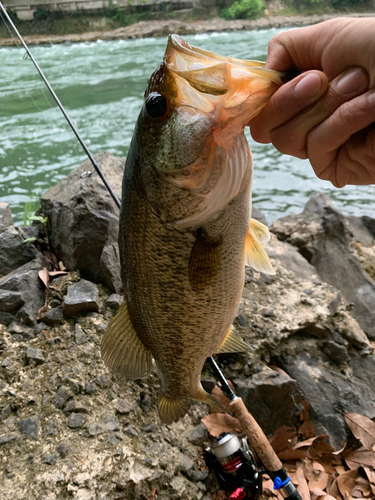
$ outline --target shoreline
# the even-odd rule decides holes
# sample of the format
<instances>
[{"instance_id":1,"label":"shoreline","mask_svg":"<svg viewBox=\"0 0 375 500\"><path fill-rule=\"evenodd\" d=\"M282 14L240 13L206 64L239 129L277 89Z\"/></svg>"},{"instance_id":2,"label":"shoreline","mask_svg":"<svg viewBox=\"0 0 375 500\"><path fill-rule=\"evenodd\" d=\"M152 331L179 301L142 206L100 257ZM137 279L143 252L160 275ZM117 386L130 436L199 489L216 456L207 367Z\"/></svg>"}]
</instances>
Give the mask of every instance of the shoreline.
<instances>
[{"instance_id":1,"label":"shoreline","mask_svg":"<svg viewBox=\"0 0 375 500\"><path fill-rule=\"evenodd\" d=\"M182 35L218 32L226 32L242 30L249 30L296 27L301 27L319 23L337 17L375 17L375 13L327 14L317 14L305 16L301 15L288 17L280 15L263 17L256 20L224 20L218 17L211 20L190 22L176 20L152 21L142 21L125 27L121 27L114 30L94 31L76 34L58 35L30 35L23 38L28 45L42 45L68 43L76 43L125 39L131 39L168 36L171 32ZM0 47L15 46L20 44L19 40L14 35L14 38L0 38Z\"/></svg>"}]
</instances>

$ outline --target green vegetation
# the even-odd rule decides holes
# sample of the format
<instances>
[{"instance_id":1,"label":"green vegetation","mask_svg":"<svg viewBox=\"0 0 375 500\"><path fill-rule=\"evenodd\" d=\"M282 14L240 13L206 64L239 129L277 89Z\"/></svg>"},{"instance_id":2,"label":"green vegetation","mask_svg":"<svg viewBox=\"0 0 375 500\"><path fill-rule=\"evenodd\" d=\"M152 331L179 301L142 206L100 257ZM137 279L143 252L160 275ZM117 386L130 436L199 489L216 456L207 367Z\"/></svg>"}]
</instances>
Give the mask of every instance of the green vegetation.
<instances>
[{"instance_id":1,"label":"green vegetation","mask_svg":"<svg viewBox=\"0 0 375 500\"><path fill-rule=\"evenodd\" d=\"M375 0L283 0L286 6L298 13L308 14L341 12L359 12L373 10L375 6Z\"/></svg>"},{"instance_id":2,"label":"green vegetation","mask_svg":"<svg viewBox=\"0 0 375 500\"><path fill-rule=\"evenodd\" d=\"M36 195L32 196L34 197L29 198L25 204L24 208L23 217L23 225L26 226L30 226L34 220L39 220L38 216L35 215L36 211L39 209L40 205L40 196Z\"/></svg>"},{"instance_id":3,"label":"green vegetation","mask_svg":"<svg viewBox=\"0 0 375 500\"><path fill-rule=\"evenodd\" d=\"M254 19L258 18L262 16L265 8L261 0L236 0L230 7L221 10L220 14L222 18L227 19Z\"/></svg>"}]
</instances>

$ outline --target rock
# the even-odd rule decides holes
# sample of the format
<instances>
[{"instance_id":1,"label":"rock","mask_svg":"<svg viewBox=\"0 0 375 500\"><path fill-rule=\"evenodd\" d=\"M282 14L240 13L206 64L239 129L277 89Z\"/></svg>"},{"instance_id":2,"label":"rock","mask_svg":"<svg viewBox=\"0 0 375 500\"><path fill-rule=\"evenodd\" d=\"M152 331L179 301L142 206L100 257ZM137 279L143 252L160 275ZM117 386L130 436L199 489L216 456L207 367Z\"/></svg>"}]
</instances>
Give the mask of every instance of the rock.
<instances>
[{"instance_id":1,"label":"rock","mask_svg":"<svg viewBox=\"0 0 375 500\"><path fill-rule=\"evenodd\" d=\"M113 402L114 409L119 413L122 414L127 414L133 411L134 409L133 405L122 399L115 399Z\"/></svg>"},{"instance_id":2,"label":"rock","mask_svg":"<svg viewBox=\"0 0 375 500\"><path fill-rule=\"evenodd\" d=\"M70 400L64 408L64 412L86 413L90 412L89 411L88 407L81 402L74 400Z\"/></svg>"},{"instance_id":3,"label":"rock","mask_svg":"<svg viewBox=\"0 0 375 500\"><path fill-rule=\"evenodd\" d=\"M55 465L57 461L57 458L55 454L49 454L43 461L43 463L45 463L49 465Z\"/></svg>"},{"instance_id":4,"label":"rock","mask_svg":"<svg viewBox=\"0 0 375 500\"><path fill-rule=\"evenodd\" d=\"M339 344L332 340L325 343L324 350L328 357L335 363L340 365L346 363L348 359L348 354L347 350L345 346Z\"/></svg>"},{"instance_id":5,"label":"rock","mask_svg":"<svg viewBox=\"0 0 375 500\"><path fill-rule=\"evenodd\" d=\"M97 387L95 383L90 383L92 384L87 385L85 391L87 394L91 394L97 392Z\"/></svg>"},{"instance_id":6,"label":"rock","mask_svg":"<svg viewBox=\"0 0 375 500\"><path fill-rule=\"evenodd\" d=\"M347 439L343 413L350 411L368 416L371 419L375 418L375 394L373 390L375 382L375 355L365 357L352 353L349 365L351 373L346 376L332 366L322 361L319 352L311 350L310 352L301 351L297 359L288 353L288 349L283 349L283 353L277 357L276 361L292 377L298 381L298 386L311 406L310 414L311 419L318 428L318 432L330 435L330 443L336 448L341 448Z\"/></svg>"},{"instance_id":7,"label":"rock","mask_svg":"<svg viewBox=\"0 0 375 500\"><path fill-rule=\"evenodd\" d=\"M9 227L13 225L13 220L10 207L8 203L4 202L0 202L0 232Z\"/></svg>"},{"instance_id":8,"label":"rock","mask_svg":"<svg viewBox=\"0 0 375 500\"><path fill-rule=\"evenodd\" d=\"M134 427L130 425L131 426L127 426L124 430L124 433L131 437L136 437L138 436L138 432L134 429Z\"/></svg>"},{"instance_id":9,"label":"rock","mask_svg":"<svg viewBox=\"0 0 375 500\"><path fill-rule=\"evenodd\" d=\"M17 426L19 431L23 437L23 438L28 439L36 439L38 436L38 420L37 416L34 416L29 418L23 419L18 421Z\"/></svg>"},{"instance_id":10,"label":"rock","mask_svg":"<svg viewBox=\"0 0 375 500\"><path fill-rule=\"evenodd\" d=\"M115 310L119 309L119 308L123 302L123 296L122 296L118 294L111 294L108 298L105 303L107 307L109 307Z\"/></svg>"},{"instance_id":11,"label":"rock","mask_svg":"<svg viewBox=\"0 0 375 500\"><path fill-rule=\"evenodd\" d=\"M89 433L91 436L95 436L102 433L111 431L115 431L119 430L119 426L115 418L109 415L107 415L99 422L91 424L89 427Z\"/></svg>"},{"instance_id":12,"label":"rock","mask_svg":"<svg viewBox=\"0 0 375 500\"><path fill-rule=\"evenodd\" d=\"M55 400L54 404L58 409L62 409L67 401L72 395L72 392L70 388L66 386L62 385L57 391Z\"/></svg>"},{"instance_id":13,"label":"rock","mask_svg":"<svg viewBox=\"0 0 375 500\"><path fill-rule=\"evenodd\" d=\"M73 171L43 195L41 201L41 210L47 218L47 227L51 249L69 270L80 270L82 276L87 279L96 283L103 281L101 261L104 247L117 244L118 230L118 209L101 180L88 160ZM124 158L115 158L111 153L105 152L95 156L110 184L120 199L121 195L121 186L124 163ZM112 261L111 270L117 266ZM104 262L108 257L103 257Z\"/></svg>"},{"instance_id":14,"label":"rock","mask_svg":"<svg viewBox=\"0 0 375 500\"><path fill-rule=\"evenodd\" d=\"M150 434L155 432L157 429L157 428L153 422L142 427L141 429L143 432L150 433Z\"/></svg>"},{"instance_id":15,"label":"rock","mask_svg":"<svg viewBox=\"0 0 375 500\"><path fill-rule=\"evenodd\" d=\"M81 280L78 282L68 287L67 294L64 298L64 312L65 316L70 317L90 311L99 311L98 294L98 289L96 285L86 280Z\"/></svg>"},{"instance_id":16,"label":"rock","mask_svg":"<svg viewBox=\"0 0 375 500\"><path fill-rule=\"evenodd\" d=\"M14 292L6 290L0 290L0 311L10 312L15 309L19 309L24 303L21 292Z\"/></svg>"},{"instance_id":17,"label":"rock","mask_svg":"<svg viewBox=\"0 0 375 500\"><path fill-rule=\"evenodd\" d=\"M85 343L86 342L86 338L85 334L82 329L77 323L75 326L75 342L77 345L81 345Z\"/></svg>"},{"instance_id":18,"label":"rock","mask_svg":"<svg viewBox=\"0 0 375 500\"><path fill-rule=\"evenodd\" d=\"M69 427L72 428L79 428L83 426L84 425L86 421L86 417L80 413L74 413L74 411L71 415L69 423Z\"/></svg>"},{"instance_id":19,"label":"rock","mask_svg":"<svg viewBox=\"0 0 375 500\"><path fill-rule=\"evenodd\" d=\"M13 226L10 226L0 231L0 277L4 276L15 270L19 267L31 261L37 256L38 252L34 245L26 243L24 243L24 239L20 233L19 229Z\"/></svg>"},{"instance_id":20,"label":"rock","mask_svg":"<svg viewBox=\"0 0 375 500\"><path fill-rule=\"evenodd\" d=\"M51 309L46 313L41 316L41 319L45 324L50 325L55 325L60 324L62 323L64 318L63 314L63 310L62 307L55 307Z\"/></svg>"},{"instance_id":21,"label":"rock","mask_svg":"<svg viewBox=\"0 0 375 500\"><path fill-rule=\"evenodd\" d=\"M353 309L352 313L362 329L371 339L375 339L375 310L373 306L375 302L375 282L363 268L350 247L353 242L353 232L349 229L353 226L353 219L348 220L336 209L328 196L322 193L313 193L307 203L302 213L281 218L273 224L272 229L280 239L285 240L298 248L300 252L316 269L322 279L340 290L347 301L353 304ZM368 226L373 227L367 219Z\"/></svg>"},{"instance_id":22,"label":"rock","mask_svg":"<svg viewBox=\"0 0 375 500\"><path fill-rule=\"evenodd\" d=\"M252 218L253 218L265 225L268 226L268 224L267 220L265 216L257 207L253 205L252 208L252 215L251 213Z\"/></svg>"},{"instance_id":23,"label":"rock","mask_svg":"<svg viewBox=\"0 0 375 500\"><path fill-rule=\"evenodd\" d=\"M39 278L38 273L46 264L43 256L39 255L37 258L23 265L0 279L0 292L5 298L9 291L12 298L8 298L8 311L4 312L0 309L0 324L8 325L13 321L22 322L22 327L36 325L36 317L40 308L44 305L45 299L44 286ZM16 308L15 303L18 304Z\"/></svg>"},{"instance_id":24,"label":"rock","mask_svg":"<svg viewBox=\"0 0 375 500\"><path fill-rule=\"evenodd\" d=\"M279 241L275 235L271 234L271 239L264 247L269 257L279 261L286 269L291 270L298 276L302 278L315 279L319 276L318 275L316 268L307 261L299 252L296 248L287 242Z\"/></svg>"},{"instance_id":25,"label":"rock","mask_svg":"<svg viewBox=\"0 0 375 500\"><path fill-rule=\"evenodd\" d=\"M241 397L252 415L256 416L258 422L266 434L270 434L283 425L298 425L299 421L299 417L302 407L300 404L304 398L297 385L296 381L281 369L273 370L265 366L263 370L249 378L235 379L233 382L235 386L237 395Z\"/></svg>"},{"instance_id":26,"label":"rock","mask_svg":"<svg viewBox=\"0 0 375 500\"><path fill-rule=\"evenodd\" d=\"M69 454L70 448L68 444L63 442L58 445L57 450L58 454L63 458L64 458Z\"/></svg>"},{"instance_id":27,"label":"rock","mask_svg":"<svg viewBox=\"0 0 375 500\"><path fill-rule=\"evenodd\" d=\"M40 349L36 349L29 347L27 347L26 352L26 357L28 361L28 362L33 361L37 364L41 364L44 363L45 359L41 350Z\"/></svg>"},{"instance_id":28,"label":"rock","mask_svg":"<svg viewBox=\"0 0 375 500\"><path fill-rule=\"evenodd\" d=\"M14 441L18 438L18 435L15 433L9 433L11 434L6 434L0 435L0 446Z\"/></svg>"},{"instance_id":29,"label":"rock","mask_svg":"<svg viewBox=\"0 0 375 500\"><path fill-rule=\"evenodd\" d=\"M208 470L204 470L202 471L189 471L189 473L188 474L190 479L194 482L199 482L204 481L208 476L209 472Z\"/></svg>"},{"instance_id":30,"label":"rock","mask_svg":"<svg viewBox=\"0 0 375 500\"><path fill-rule=\"evenodd\" d=\"M203 424L199 424L199 425L190 430L186 431L182 434L182 437L186 437L193 445L198 446L203 446L204 442L208 441L208 434L207 427Z\"/></svg>"},{"instance_id":31,"label":"rock","mask_svg":"<svg viewBox=\"0 0 375 500\"><path fill-rule=\"evenodd\" d=\"M111 387L112 384L110 379L109 379L107 375L103 374L96 379L95 380L95 381L102 389Z\"/></svg>"},{"instance_id":32,"label":"rock","mask_svg":"<svg viewBox=\"0 0 375 500\"><path fill-rule=\"evenodd\" d=\"M43 433L48 436L49 435L57 435L58 429L58 421L56 417L52 417L46 424L43 429Z\"/></svg>"},{"instance_id":33,"label":"rock","mask_svg":"<svg viewBox=\"0 0 375 500\"><path fill-rule=\"evenodd\" d=\"M106 285L109 289L118 293L122 292L123 286L121 276L120 258L119 251L118 242L112 242L112 243L105 245L102 251L100 262L100 269L102 277L101 282Z\"/></svg>"},{"instance_id":34,"label":"rock","mask_svg":"<svg viewBox=\"0 0 375 500\"><path fill-rule=\"evenodd\" d=\"M186 473L189 471L193 468L194 464L190 458L185 454L181 453L180 456L180 466L182 470Z\"/></svg>"}]
</instances>

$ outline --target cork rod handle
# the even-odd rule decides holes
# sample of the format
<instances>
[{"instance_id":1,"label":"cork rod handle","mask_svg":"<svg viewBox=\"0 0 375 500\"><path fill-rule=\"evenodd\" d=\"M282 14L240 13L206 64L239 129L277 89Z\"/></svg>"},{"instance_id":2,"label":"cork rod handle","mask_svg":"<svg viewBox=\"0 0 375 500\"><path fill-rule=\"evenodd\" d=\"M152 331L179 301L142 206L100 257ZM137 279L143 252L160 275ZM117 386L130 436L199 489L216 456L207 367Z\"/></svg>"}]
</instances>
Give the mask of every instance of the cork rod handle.
<instances>
[{"instance_id":1,"label":"cork rod handle","mask_svg":"<svg viewBox=\"0 0 375 500\"><path fill-rule=\"evenodd\" d=\"M266 470L271 471L278 471L282 468L282 464L265 435L261 428L247 409L242 399L239 397L230 403L230 408L241 423L249 442L256 452L263 464Z\"/></svg>"}]
</instances>

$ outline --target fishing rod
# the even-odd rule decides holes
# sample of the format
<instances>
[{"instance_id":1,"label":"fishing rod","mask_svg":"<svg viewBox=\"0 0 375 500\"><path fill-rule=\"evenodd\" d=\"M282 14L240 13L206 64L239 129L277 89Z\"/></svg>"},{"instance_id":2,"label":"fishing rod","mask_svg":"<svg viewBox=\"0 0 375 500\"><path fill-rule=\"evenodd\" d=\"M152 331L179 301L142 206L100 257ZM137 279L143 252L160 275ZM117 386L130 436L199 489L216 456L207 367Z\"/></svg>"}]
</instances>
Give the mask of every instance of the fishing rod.
<instances>
[{"instance_id":1,"label":"fishing rod","mask_svg":"<svg viewBox=\"0 0 375 500\"><path fill-rule=\"evenodd\" d=\"M247 409L241 398L234 393L213 357L211 356L208 361L224 393L230 400L230 408L239 420L250 443L256 452L274 483L274 489L279 490L286 500L303 500L292 483L282 464L259 425ZM100 167L86 145L48 81L4 7L0 1L0 8L6 18L18 37L37 70L59 107L92 164L103 182L118 208L122 207L120 201L110 185ZM242 448L244 457L250 465L244 467L245 473L249 471L255 479L251 483L250 494L256 490L258 496L261 490L260 478L253 463L250 450L244 444ZM240 500L246 497L248 491L239 486L232 494L231 498ZM222 438L219 444L225 441L227 447L233 451L233 435L228 438ZM234 465L235 469L226 469L232 478L235 471L241 463L237 461ZM223 456L222 459L233 465L233 460L228 462L228 457ZM246 478L241 477L245 484Z\"/></svg>"},{"instance_id":2,"label":"fishing rod","mask_svg":"<svg viewBox=\"0 0 375 500\"><path fill-rule=\"evenodd\" d=\"M0 8L4 15L16 34L34 65L63 114L92 164L101 179L109 192L118 208L120 208L121 204L119 199L111 187L99 165L89 150L79 133L77 129L71 120L62 104L42 71L16 27L2 3L0 1Z\"/></svg>"}]
</instances>

